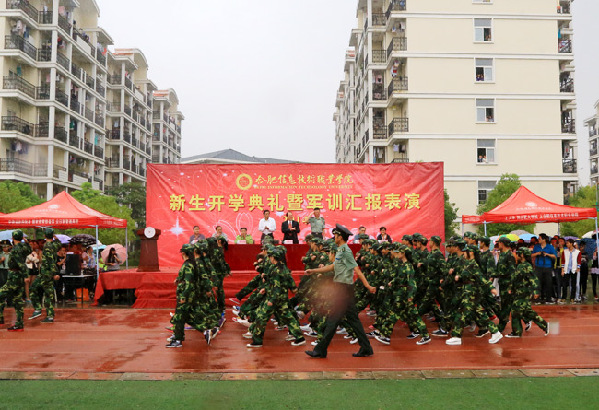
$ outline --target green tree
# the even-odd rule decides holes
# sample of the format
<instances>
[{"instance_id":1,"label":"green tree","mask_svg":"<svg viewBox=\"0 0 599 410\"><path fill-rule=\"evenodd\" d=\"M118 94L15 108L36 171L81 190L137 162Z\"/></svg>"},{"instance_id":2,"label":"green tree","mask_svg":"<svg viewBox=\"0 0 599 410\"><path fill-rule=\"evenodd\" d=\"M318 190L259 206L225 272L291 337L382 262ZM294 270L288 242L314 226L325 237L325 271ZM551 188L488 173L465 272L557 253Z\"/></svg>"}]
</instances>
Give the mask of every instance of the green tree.
<instances>
[{"instance_id":1,"label":"green tree","mask_svg":"<svg viewBox=\"0 0 599 410\"><path fill-rule=\"evenodd\" d=\"M596 208L596 186L586 186L579 189L575 194L570 197L569 205L584 208ZM560 232L562 236L573 236L580 237L586 233L595 229L595 221L593 220L587 219L576 222L564 223L560 224Z\"/></svg>"},{"instance_id":2,"label":"green tree","mask_svg":"<svg viewBox=\"0 0 599 410\"><path fill-rule=\"evenodd\" d=\"M446 189L444 190L445 208L445 215L444 219L445 225L445 237L449 238L452 236L456 235L456 230L460 224L454 221L457 219L458 215L459 208L455 206L455 203L450 202L450 198L448 193Z\"/></svg>"},{"instance_id":3,"label":"green tree","mask_svg":"<svg viewBox=\"0 0 599 410\"><path fill-rule=\"evenodd\" d=\"M114 197L106 196L99 191L91 189L91 184L86 182L82 184L81 190L73 192L71 195L81 203L104 214L123 219L127 219L128 233L128 239L130 243L136 239L134 232L135 226L135 222L131 216L131 209L125 206L119 205ZM125 244L125 229L99 229L99 240L105 244L111 244L116 243ZM67 235L71 236L80 233L87 233L91 235L95 235L95 229L71 229L67 231Z\"/></svg>"},{"instance_id":4,"label":"green tree","mask_svg":"<svg viewBox=\"0 0 599 410\"><path fill-rule=\"evenodd\" d=\"M481 204L477 207L477 214L481 215L493 209L504 202L516 191L522 186L518 175L505 173L501 177L494 189L490 191L485 202ZM487 236L492 236L506 234L512 231L521 229L533 232L535 225L501 224L487 224ZM479 233L484 235L484 226L479 226Z\"/></svg>"},{"instance_id":5,"label":"green tree","mask_svg":"<svg viewBox=\"0 0 599 410\"><path fill-rule=\"evenodd\" d=\"M123 205L129 207L132 211L131 216L135 221L138 228L145 228L146 224L146 188L143 184L136 182L129 182L119 186L113 187L106 191L106 194L114 197L119 205Z\"/></svg>"},{"instance_id":6,"label":"green tree","mask_svg":"<svg viewBox=\"0 0 599 410\"><path fill-rule=\"evenodd\" d=\"M10 213L19 211L44 202L44 200L40 199L31 189L29 185L21 182L16 182L7 180L0 182L0 198L3 198L0 202L0 212L5 213Z\"/></svg>"}]
</instances>

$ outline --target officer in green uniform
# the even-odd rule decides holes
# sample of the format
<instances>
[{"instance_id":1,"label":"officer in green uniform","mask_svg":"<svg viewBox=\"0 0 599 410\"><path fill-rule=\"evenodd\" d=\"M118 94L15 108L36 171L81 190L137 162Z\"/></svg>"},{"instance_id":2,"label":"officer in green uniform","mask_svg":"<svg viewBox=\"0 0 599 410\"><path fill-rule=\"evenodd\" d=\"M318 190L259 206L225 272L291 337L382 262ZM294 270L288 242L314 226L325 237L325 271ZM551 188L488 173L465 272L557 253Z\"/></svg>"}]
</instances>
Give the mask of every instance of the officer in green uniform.
<instances>
[{"instance_id":1,"label":"officer in green uniform","mask_svg":"<svg viewBox=\"0 0 599 410\"><path fill-rule=\"evenodd\" d=\"M46 228L44 232L45 239L45 243L43 247L40 274L35 279L30 288L30 298L35 311L29 319L30 321L42 315L42 297L43 297L47 315L41 322L44 323L54 323L54 276L58 274L58 268L57 263L58 259L57 252L62 248L62 243L54 235L54 230L51 228Z\"/></svg>"},{"instance_id":2,"label":"officer in green uniform","mask_svg":"<svg viewBox=\"0 0 599 410\"><path fill-rule=\"evenodd\" d=\"M10 252L8 265L9 271L7 282L0 290L0 324L4 324L4 310L9 300L15 309L16 315L16 320L15 325L6 329L9 331L23 331L24 301L25 284L24 279L28 277L28 270L25 262L27 257L32 251L28 242L22 242L24 233L20 230L15 230L12 232L13 242L13 247Z\"/></svg>"},{"instance_id":3,"label":"officer in green uniform","mask_svg":"<svg viewBox=\"0 0 599 410\"><path fill-rule=\"evenodd\" d=\"M334 283L336 292L333 297L335 301L333 310L326 320L325 328L322 339L312 351L305 351L309 356L317 358L326 358L328 346L335 334L338 324L345 318L347 326L353 330L359 340L360 348L358 352L353 354L354 357L364 357L373 355L373 351L359 318L355 305L353 283L354 271L363 284L373 294L376 289L369 285L365 277L359 269L350 249L347 245L347 241L352 234L346 227L337 224L333 232L338 249L335 257L335 261L332 265L307 271L308 274L334 272Z\"/></svg>"}]
</instances>

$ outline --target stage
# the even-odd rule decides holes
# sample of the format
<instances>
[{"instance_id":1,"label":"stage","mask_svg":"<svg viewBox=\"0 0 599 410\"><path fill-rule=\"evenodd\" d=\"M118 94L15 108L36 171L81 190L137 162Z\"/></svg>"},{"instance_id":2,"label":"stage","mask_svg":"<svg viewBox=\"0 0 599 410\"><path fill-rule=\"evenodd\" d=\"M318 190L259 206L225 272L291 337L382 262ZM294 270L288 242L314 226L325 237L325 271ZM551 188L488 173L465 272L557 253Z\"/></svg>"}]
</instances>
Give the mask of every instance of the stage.
<instances>
[{"instance_id":1,"label":"stage","mask_svg":"<svg viewBox=\"0 0 599 410\"><path fill-rule=\"evenodd\" d=\"M245 346L248 341L240 336L248 329L232 321L229 309L222 333L208 347L200 332L188 330L183 348L165 349L166 339L170 334L165 328L169 323L169 310L105 309L101 308L57 309L55 324L41 324L39 319L25 322L25 332L12 333L5 330L14 321L14 310L6 309L6 324L0 327L0 349L3 353L0 378L139 379L181 379L192 373L201 373L193 378L215 379L298 378L359 378L464 377L479 377L568 376L597 374L599 367L599 304L579 306L543 306L534 308L550 323L553 333L546 337L535 326L520 339L503 339L496 345L488 345L487 338L478 339L465 330L463 346L446 346L444 338L434 338L428 345L420 346L406 339L407 328L396 325L390 347L371 339L375 354L368 358L354 358L350 355L358 349L357 345L351 345L339 335L334 337L327 359L311 359L303 352L312 346L291 347L284 339L287 332L277 332L269 323L263 349L249 349ZM373 322L371 318L361 314L362 322L367 326ZM31 313L31 309L26 309L26 319ZM429 330L436 328L428 322Z\"/></svg>"}]
</instances>

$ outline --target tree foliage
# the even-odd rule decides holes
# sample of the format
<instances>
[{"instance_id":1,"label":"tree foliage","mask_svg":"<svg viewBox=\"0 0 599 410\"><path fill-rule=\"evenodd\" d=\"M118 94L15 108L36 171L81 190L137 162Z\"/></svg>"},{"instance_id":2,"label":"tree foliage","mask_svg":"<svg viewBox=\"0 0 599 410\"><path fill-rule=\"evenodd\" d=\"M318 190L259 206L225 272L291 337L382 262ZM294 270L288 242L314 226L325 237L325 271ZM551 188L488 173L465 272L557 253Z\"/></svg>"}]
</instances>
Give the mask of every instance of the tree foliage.
<instances>
[{"instance_id":1,"label":"tree foliage","mask_svg":"<svg viewBox=\"0 0 599 410\"><path fill-rule=\"evenodd\" d=\"M455 204L450 201L449 195L446 189L444 190L445 208L445 215L444 219L445 225L445 237L448 238L456 234L456 230L460 224L456 222L458 215L459 208Z\"/></svg>"},{"instance_id":2,"label":"tree foliage","mask_svg":"<svg viewBox=\"0 0 599 410\"><path fill-rule=\"evenodd\" d=\"M5 213L10 213L19 211L44 202L44 200L40 199L31 189L29 185L21 182L16 182L7 180L0 182L0 198L3 198L0 202L0 212Z\"/></svg>"},{"instance_id":3,"label":"tree foliage","mask_svg":"<svg viewBox=\"0 0 599 410\"><path fill-rule=\"evenodd\" d=\"M114 197L119 205L123 205L129 207L131 210L131 215L137 224L137 228L144 228L146 225L146 188L143 184L136 182L129 182L109 189L106 193Z\"/></svg>"},{"instance_id":4,"label":"tree foliage","mask_svg":"<svg viewBox=\"0 0 599 410\"><path fill-rule=\"evenodd\" d=\"M579 189L575 194L570 197L569 205L577 207L588 208L596 208L596 186L586 186ZM562 223L560 229L561 236L573 236L580 237L586 233L595 229L595 221L588 219L576 222Z\"/></svg>"},{"instance_id":5,"label":"tree foliage","mask_svg":"<svg viewBox=\"0 0 599 410\"><path fill-rule=\"evenodd\" d=\"M516 191L522 186L518 175L505 173L501 177L494 189L490 191L485 202L481 204L477 207L477 214L481 215L493 209L504 202ZM530 232L534 231L535 225L501 224L497 224L487 224L487 236L492 236L506 234L514 230L522 229ZM484 235L484 226L479 226L479 233Z\"/></svg>"},{"instance_id":6,"label":"tree foliage","mask_svg":"<svg viewBox=\"0 0 599 410\"><path fill-rule=\"evenodd\" d=\"M131 210L127 206L119 205L114 197L107 196L98 191L91 188L91 184L86 182L82 184L81 190L73 192L72 196L81 203L104 214L118 218L127 219L128 233L128 239L130 243L136 238L134 232L135 226L135 222L131 216ZM111 244L116 243L125 244L125 229L99 229L99 240L104 244ZM88 233L95 236L95 229L71 229L67 231L67 235L71 236L80 233Z\"/></svg>"}]
</instances>

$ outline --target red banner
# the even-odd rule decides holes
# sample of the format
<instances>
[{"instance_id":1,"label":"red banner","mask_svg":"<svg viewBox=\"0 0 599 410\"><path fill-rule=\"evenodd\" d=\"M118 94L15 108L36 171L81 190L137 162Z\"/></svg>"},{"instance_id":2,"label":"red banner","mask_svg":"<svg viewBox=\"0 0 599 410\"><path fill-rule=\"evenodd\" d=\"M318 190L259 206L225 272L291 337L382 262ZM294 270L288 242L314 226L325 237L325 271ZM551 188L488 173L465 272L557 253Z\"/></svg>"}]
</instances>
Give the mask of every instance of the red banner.
<instances>
[{"instance_id":1,"label":"red banner","mask_svg":"<svg viewBox=\"0 0 599 410\"><path fill-rule=\"evenodd\" d=\"M285 211L293 211L295 220L300 222L300 241L310 232L310 226L303 223L303 219L311 215L314 208L319 207L326 222L325 237L332 237L331 231L338 222L357 234L359 226L365 226L369 235L375 239L383 225L394 241L399 241L403 235L418 232L428 237L438 235L443 238L444 222L443 163L410 163L406 164L336 164L162 165L148 164L147 183L147 225L162 230L159 242L160 266L179 266L181 259L178 251L182 244L188 242L195 224L199 226L202 234L207 237L213 234L217 225L221 227L231 243L244 226L257 243L260 239L259 222L263 217L263 210L268 209L276 222L275 239L282 240L281 224L285 219Z\"/></svg>"}]
</instances>

